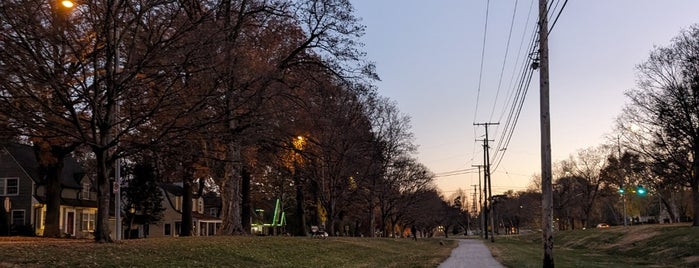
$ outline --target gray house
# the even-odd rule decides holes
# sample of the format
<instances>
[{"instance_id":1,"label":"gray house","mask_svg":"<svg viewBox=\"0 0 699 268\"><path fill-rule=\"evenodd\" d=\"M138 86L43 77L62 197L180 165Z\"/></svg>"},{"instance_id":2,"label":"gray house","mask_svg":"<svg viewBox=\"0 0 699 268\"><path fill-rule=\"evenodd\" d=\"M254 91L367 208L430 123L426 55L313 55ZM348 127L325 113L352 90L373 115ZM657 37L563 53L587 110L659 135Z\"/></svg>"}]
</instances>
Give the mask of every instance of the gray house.
<instances>
[{"instance_id":1,"label":"gray house","mask_svg":"<svg viewBox=\"0 0 699 268\"><path fill-rule=\"evenodd\" d=\"M39 177L38 164L32 147L27 145L15 144L0 145L0 197L9 216L12 228L32 228L37 235L42 235L44 230L44 219L46 211L45 200L45 187L44 178ZM97 208L96 193L90 181L83 170L73 158L67 156L64 160L64 166L60 180L62 186L60 212L60 229L67 236L79 238L91 238L95 228Z\"/></svg>"}]
</instances>

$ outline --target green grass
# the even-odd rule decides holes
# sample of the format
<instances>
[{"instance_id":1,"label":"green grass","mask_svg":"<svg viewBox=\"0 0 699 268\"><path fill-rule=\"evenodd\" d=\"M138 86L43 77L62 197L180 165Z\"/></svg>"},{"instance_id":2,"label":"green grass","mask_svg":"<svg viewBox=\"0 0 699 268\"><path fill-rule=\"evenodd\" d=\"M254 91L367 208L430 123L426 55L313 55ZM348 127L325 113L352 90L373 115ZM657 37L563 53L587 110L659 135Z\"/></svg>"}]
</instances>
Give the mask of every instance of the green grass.
<instances>
[{"instance_id":1,"label":"green grass","mask_svg":"<svg viewBox=\"0 0 699 268\"><path fill-rule=\"evenodd\" d=\"M32 239L28 241L10 242L0 240L0 267L188 267L435 267L449 256L450 252L458 244L453 241L445 241L443 246L438 239L424 239L416 241L405 239L339 238L317 239L297 237L182 237L180 238L161 238L130 240L112 244L97 244L89 241L69 240Z\"/></svg>"},{"instance_id":2,"label":"green grass","mask_svg":"<svg viewBox=\"0 0 699 268\"><path fill-rule=\"evenodd\" d=\"M614 227L607 229L593 229L556 232L554 236L554 261L556 266L563 267L699 267L699 228L682 225L646 225L642 226ZM542 267L543 247L541 233L527 235L504 237L496 237L496 243L486 243L496 258L507 267Z\"/></svg>"}]
</instances>

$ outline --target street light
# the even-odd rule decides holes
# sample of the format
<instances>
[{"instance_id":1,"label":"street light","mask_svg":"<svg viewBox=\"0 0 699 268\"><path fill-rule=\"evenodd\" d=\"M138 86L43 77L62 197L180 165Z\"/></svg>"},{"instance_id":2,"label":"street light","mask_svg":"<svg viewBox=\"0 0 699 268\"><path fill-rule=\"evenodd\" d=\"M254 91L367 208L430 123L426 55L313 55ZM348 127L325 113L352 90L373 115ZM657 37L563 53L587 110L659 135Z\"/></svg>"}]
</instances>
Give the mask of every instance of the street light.
<instances>
[{"instance_id":1,"label":"street light","mask_svg":"<svg viewBox=\"0 0 699 268\"><path fill-rule=\"evenodd\" d=\"M61 3L62 6L66 8L73 8L75 6L75 2L68 0L62 0Z\"/></svg>"},{"instance_id":2,"label":"street light","mask_svg":"<svg viewBox=\"0 0 699 268\"><path fill-rule=\"evenodd\" d=\"M622 197L623 208L624 226L627 226L627 217L625 195L625 191L622 185L618 191Z\"/></svg>"}]
</instances>

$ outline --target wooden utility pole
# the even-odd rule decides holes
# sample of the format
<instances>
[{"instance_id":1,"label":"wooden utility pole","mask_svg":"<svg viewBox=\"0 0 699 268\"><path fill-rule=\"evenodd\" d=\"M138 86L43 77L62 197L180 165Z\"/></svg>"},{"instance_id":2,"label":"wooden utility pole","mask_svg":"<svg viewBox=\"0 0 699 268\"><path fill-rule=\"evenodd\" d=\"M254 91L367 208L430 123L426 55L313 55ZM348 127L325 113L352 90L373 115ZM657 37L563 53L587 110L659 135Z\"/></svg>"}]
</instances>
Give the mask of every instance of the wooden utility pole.
<instances>
[{"instance_id":1,"label":"wooden utility pole","mask_svg":"<svg viewBox=\"0 0 699 268\"><path fill-rule=\"evenodd\" d=\"M549 90L549 71L548 44L547 0L539 0L539 46L540 68L539 72L540 76L540 114L541 136L541 158L542 214L543 244L544 248L543 267L554 267L553 248L554 239L553 234L553 210L552 187L551 154L550 129Z\"/></svg>"},{"instance_id":2,"label":"wooden utility pole","mask_svg":"<svg viewBox=\"0 0 699 268\"><path fill-rule=\"evenodd\" d=\"M481 238L488 238L485 235L487 229L485 224L485 220L484 213L485 213L484 204L482 201L482 191L483 191L481 187L481 169L484 165L472 165L472 167L477 167L478 169L479 174L478 189L478 200L479 212L480 224L481 232L480 234Z\"/></svg>"},{"instance_id":3,"label":"wooden utility pole","mask_svg":"<svg viewBox=\"0 0 699 268\"><path fill-rule=\"evenodd\" d=\"M474 125L483 125L485 128L485 139L483 140L484 154L484 187L487 191L486 193L485 224L487 230L488 215L490 215L491 229L490 240L494 243L494 236L495 224L492 213L489 211L492 207L492 186L490 172L489 146L488 144L490 140L488 138L488 126L493 125L499 125L499 123L493 123L488 122L484 123L474 123ZM488 233L486 230L486 240L488 237Z\"/></svg>"}]
</instances>

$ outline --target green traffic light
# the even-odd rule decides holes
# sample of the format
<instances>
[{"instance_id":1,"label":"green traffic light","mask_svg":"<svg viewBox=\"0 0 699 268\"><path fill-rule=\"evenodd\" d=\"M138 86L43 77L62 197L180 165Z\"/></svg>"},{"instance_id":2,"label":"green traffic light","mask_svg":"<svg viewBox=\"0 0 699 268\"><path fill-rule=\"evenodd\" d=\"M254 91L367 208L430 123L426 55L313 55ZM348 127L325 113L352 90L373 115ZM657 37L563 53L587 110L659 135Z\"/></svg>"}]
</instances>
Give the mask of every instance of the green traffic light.
<instances>
[{"instance_id":1,"label":"green traffic light","mask_svg":"<svg viewBox=\"0 0 699 268\"><path fill-rule=\"evenodd\" d=\"M637 188L637 191L636 191L639 196L645 196L647 194L647 190L641 185L640 184Z\"/></svg>"},{"instance_id":2,"label":"green traffic light","mask_svg":"<svg viewBox=\"0 0 699 268\"><path fill-rule=\"evenodd\" d=\"M618 193L623 194L624 194L625 190L622 188L621 187L618 191Z\"/></svg>"}]
</instances>

